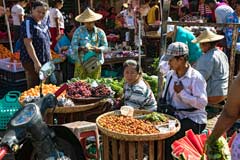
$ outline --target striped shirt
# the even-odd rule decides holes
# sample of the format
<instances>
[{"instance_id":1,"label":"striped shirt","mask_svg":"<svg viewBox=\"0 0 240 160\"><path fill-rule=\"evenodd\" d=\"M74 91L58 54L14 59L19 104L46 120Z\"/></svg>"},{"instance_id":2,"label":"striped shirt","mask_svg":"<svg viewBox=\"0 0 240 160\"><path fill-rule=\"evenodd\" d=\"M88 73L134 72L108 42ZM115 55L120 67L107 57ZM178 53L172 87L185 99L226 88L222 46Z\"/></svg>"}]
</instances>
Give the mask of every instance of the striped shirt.
<instances>
[{"instance_id":1,"label":"striped shirt","mask_svg":"<svg viewBox=\"0 0 240 160\"><path fill-rule=\"evenodd\" d=\"M149 86L142 80L140 80L137 84L133 85L130 85L126 83L124 86L124 105L131 106L137 109L145 109L151 111L156 110L157 108L157 103L156 101L153 93Z\"/></svg>"},{"instance_id":2,"label":"striped shirt","mask_svg":"<svg viewBox=\"0 0 240 160\"><path fill-rule=\"evenodd\" d=\"M198 11L200 12L200 16L204 16L212 14L212 12L210 8L203 3L204 4L199 4Z\"/></svg>"},{"instance_id":3,"label":"striped shirt","mask_svg":"<svg viewBox=\"0 0 240 160\"><path fill-rule=\"evenodd\" d=\"M35 50L36 55L38 58L41 64L43 64L49 61L50 59L50 36L48 30L48 26L42 23L43 24L38 24L32 17L28 17L21 25L20 34L20 58L21 62L29 62L33 63L33 62L29 55L23 42L24 38L32 39L32 43Z\"/></svg>"}]
</instances>

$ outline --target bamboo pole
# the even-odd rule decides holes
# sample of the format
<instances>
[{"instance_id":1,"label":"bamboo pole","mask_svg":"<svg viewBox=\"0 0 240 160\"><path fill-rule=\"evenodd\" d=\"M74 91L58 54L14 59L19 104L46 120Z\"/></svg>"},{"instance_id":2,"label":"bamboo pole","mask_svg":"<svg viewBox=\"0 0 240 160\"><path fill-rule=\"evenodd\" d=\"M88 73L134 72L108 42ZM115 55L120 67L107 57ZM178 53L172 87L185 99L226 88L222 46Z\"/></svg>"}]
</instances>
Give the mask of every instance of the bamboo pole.
<instances>
[{"instance_id":1,"label":"bamboo pole","mask_svg":"<svg viewBox=\"0 0 240 160\"><path fill-rule=\"evenodd\" d=\"M229 64L230 62L229 75L229 86L231 85L234 78L235 61L236 48L236 44L238 37L238 26L234 26L234 29L232 37L232 46L230 56L230 60Z\"/></svg>"},{"instance_id":2,"label":"bamboo pole","mask_svg":"<svg viewBox=\"0 0 240 160\"><path fill-rule=\"evenodd\" d=\"M77 0L78 9L78 13L80 16L81 12L81 6L80 2L81 4L80 0Z\"/></svg>"},{"instance_id":3,"label":"bamboo pole","mask_svg":"<svg viewBox=\"0 0 240 160\"><path fill-rule=\"evenodd\" d=\"M161 22L162 20L161 27L161 33L160 48L159 59L165 52L166 54L167 37L166 38L167 30L167 21L169 13L170 7L170 5L171 1L169 0L163 0L163 4L162 5L163 7L161 11L162 11L162 17ZM164 78L160 71L158 74L158 93L157 98L159 99L161 96L163 89L163 84Z\"/></svg>"},{"instance_id":4,"label":"bamboo pole","mask_svg":"<svg viewBox=\"0 0 240 160\"><path fill-rule=\"evenodd\" d=\"M9 23L7 14L5 13L5 20L7 27L8 36L9 40L10 50L13 54L13 48L12 44L11 33ZM5 11L6 12L6 7L5 0L1 1L3 2L3 6Z\"/></svg>"}]
</instances>

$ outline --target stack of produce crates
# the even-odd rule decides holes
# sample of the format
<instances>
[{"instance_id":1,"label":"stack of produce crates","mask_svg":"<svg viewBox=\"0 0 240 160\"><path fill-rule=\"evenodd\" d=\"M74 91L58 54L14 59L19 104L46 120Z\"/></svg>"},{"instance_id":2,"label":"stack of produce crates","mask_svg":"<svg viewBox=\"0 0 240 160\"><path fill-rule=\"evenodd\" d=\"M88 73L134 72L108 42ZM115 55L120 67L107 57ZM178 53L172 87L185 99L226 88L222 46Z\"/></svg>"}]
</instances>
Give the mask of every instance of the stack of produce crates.
<instances>
[{"instance_id":1,"label":"stack of produce crates","mask_svg":"<svg viewBox=\"0 0 240 160\"><path fill-rule=\"evenodd\" d=\"M15 113L16 112L21 108L21 104L18 101L18 99L21 93L18 91L9 91L0 101L0 130L5 130L9 121Z\"/></svg>"},{"instance_id":2,"label":"stack of produce crates","mask_svg":"<svg viewBox=\"0 0 240 160\"><path fill-rule=\"evenodd\" d=\"M26 86L26 81L24 69L21 63L22 62L11 62L9 57L4 59L0 59L0 87L1 85L0 92L0 98L1 98L10 91L15 90L22 92L22 91L26 90L27 84Z\"/></svg>"}]
</instances>

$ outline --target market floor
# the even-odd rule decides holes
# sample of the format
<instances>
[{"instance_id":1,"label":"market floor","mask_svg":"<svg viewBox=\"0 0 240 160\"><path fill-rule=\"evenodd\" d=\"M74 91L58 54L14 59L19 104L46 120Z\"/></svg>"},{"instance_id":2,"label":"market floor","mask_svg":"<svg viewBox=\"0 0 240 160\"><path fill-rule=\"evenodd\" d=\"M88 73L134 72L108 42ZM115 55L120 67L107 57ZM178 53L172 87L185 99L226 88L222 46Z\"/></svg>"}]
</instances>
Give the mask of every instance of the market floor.
<instances>
[{"instance_id":1,"label":"market floor","mask_svg":"<svg viewBox=\"0 0 240 160\"><path fill-rule=\"evenodd\" d=\"M220 111L219 110L215 110L213 109L214 112L209 113L212 115L208 116L211 118L208 118L207 129L213 129L214 126L220 114ZM3 160L14 160L14 158L12 154L10 154L6 156ZM4 133L4 131L0 131L0 137L2 137Z\"/></svg>"}]
</instances>

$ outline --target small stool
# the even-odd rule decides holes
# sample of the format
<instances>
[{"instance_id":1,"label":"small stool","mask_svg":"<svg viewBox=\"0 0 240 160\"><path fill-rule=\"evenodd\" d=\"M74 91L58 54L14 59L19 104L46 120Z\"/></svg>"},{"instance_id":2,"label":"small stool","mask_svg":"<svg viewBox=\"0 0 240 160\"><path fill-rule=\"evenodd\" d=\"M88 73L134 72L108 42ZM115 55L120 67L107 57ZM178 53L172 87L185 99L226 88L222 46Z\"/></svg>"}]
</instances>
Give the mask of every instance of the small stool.
<instances>
[{"instance_id":1,"label":"small stool","mask_svg":"<svg viewBox=\"0 0 240 160\"><path fill-rule=\"evenodd\" d=\"M77 121L75 122L63 124L63 126L68 127L75 135L79 140L83 148L84 154L86 158L94 158L98 160L100 159L100 153L99 136L98 130L96 124L96 123L84 121ZM96 154L90 154L87 152L86 143L86 139L91 136L94 136L96 141Z\"/></svg>"}]
</instances>

